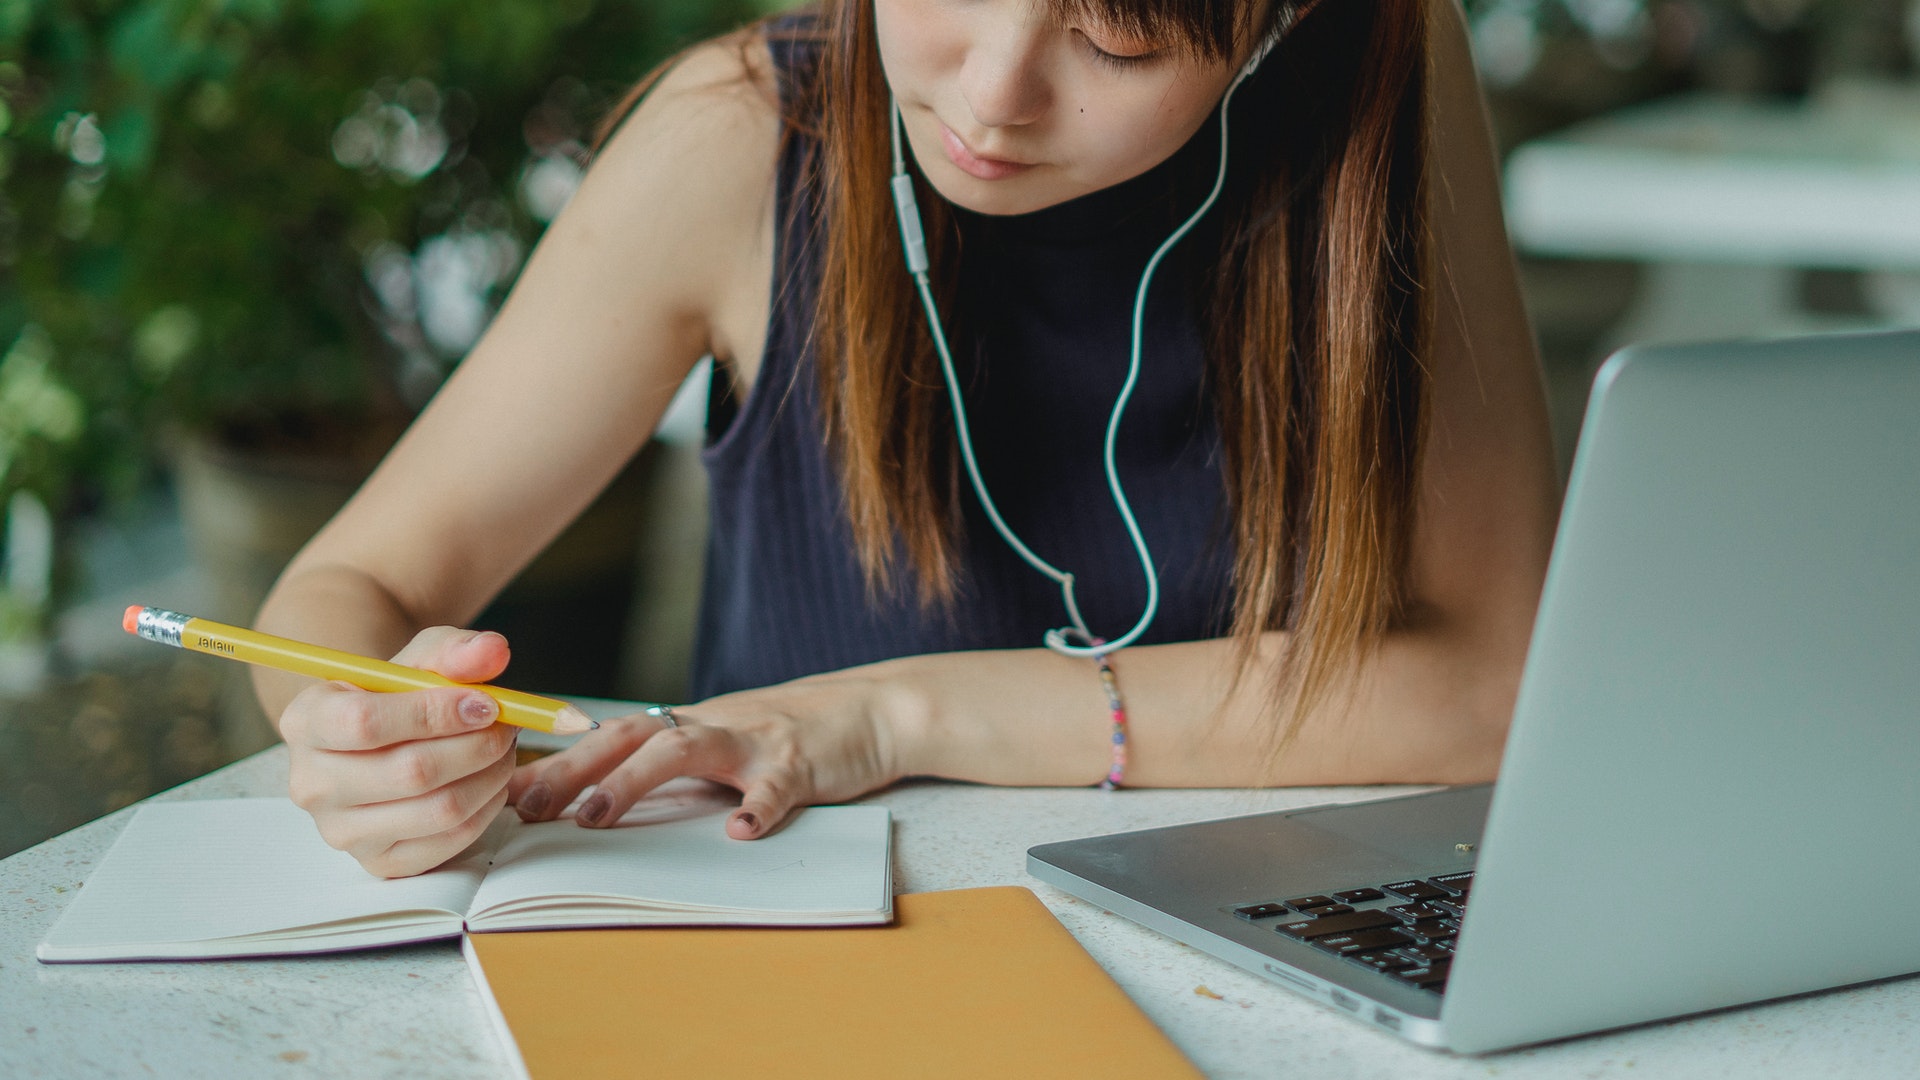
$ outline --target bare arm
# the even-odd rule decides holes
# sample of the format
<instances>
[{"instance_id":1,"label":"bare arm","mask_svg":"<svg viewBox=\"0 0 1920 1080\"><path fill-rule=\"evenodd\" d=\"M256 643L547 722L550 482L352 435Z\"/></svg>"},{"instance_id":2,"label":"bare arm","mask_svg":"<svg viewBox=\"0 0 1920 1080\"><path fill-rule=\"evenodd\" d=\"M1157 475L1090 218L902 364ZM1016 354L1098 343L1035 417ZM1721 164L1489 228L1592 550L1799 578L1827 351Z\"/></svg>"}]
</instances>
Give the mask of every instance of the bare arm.
<instances>
[{"instance_id":1,"label":"bare arm","mask_svg":"<svg viewBox=\"0 0 1920 1080\"><path fill-rule=\"evenodd\" d=\"M538 247L484 338L362 489L292 562L264 604L257 623L272 632L429 668L462 683L492 680L507 664L507 643L498 635L457 631L578 514L640 447L695 360L734 345L716 326L755 274L765 295L777 119L731 42L697 49L670 73L616 135ZM484 694L455 688L408 694L375 694L263 672L256 688L291 749L291 797L312 812L323 836L377 874L396 876L428 869L466 846L502 806L513 765L513 736Z\"/></svg>"},{"instance_id":2,"label":"bare arm","mask_svg":"<svg viewBox=\"0 0 1920 1080\"><path fill-rule=\"evenodd\" d=\"M264 629L379 655L391 653L423 626L466 623L582 510L643 444L692 364L715 346L712 314L732 283L764 258L759 208L771 199L776 117L748 84L732 48L708 45L671 72L610 143L537 249L484 337L361 491L298 555L274 589L258 620ZM263 702L275 717L299 687L297 681L262 680Z\"/></svg>"}]
</instances>

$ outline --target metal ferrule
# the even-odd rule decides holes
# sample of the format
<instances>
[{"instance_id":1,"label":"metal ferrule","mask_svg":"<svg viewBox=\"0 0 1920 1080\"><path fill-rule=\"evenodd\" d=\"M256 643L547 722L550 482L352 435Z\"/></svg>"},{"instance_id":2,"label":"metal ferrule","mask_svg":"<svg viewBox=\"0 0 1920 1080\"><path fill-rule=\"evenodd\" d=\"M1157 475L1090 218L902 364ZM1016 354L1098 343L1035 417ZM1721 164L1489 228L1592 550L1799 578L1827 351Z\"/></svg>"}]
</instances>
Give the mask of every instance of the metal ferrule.
<instances>
[{"instance_id":1,"label":"metal ferrule","mask_svg":"<svg viewBox=\"0 0 1920 1080\"><path fill-rule=\"evenodd\" d=\"M151 607L141 609L136 621L136 634L147 640L181 648L184 627L191 617L180 613Z\"/></svg>"}]
</instances>

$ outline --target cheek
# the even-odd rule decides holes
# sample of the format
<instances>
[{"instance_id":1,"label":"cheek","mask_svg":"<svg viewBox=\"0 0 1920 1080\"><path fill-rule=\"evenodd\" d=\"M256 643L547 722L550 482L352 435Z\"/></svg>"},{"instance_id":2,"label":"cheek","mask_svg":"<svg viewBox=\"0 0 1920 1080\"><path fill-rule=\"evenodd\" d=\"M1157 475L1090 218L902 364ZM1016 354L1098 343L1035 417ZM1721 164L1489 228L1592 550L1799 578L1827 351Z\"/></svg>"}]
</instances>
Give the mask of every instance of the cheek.
<instances>
[{"instance_id":1,"label":"cheek","mask_svg":"<svg viewBox=\"0 0 1920 1080\"><path fill-rule=\"evenodd\" d=\"M1208 102L1171 101L1167 96L1156 94L1141 102L1091 102L1068 120L1076 147L1071 159L1084 163L1087 180L1100 186L1120 182L1153 167L1174 154L1195 132L1211 110Z\"/></svg>"},{"instance_id":2,"label":"cheek","mask_svg":"<svg viewBox=\"0 0 1920 1080\"><path fill-rule=\"evenodd\" d=\"M1089 186L1100 187L1126 179L1130 175L1144 170L1142 164L1150 166L1158 157L1152 152L1160 142L1123 119L1098 116L1090 108L1088 114L1076 117L1071 129L1074 146L1067 149L1066 159L1075 163Z\"/></svg>"},{"instance_id":3,"label":"cheek","mask_svg":"<svg viewBox=\"0 0 1920 1080\"><path fill-rule=\"evenodd\" d=\"M893 91L904 99L918 97L917 91L938 75L950 42L954 37L947 24L951 17L939 4L921 0L874 0L875 40L886 79Z\"/></svg>"}]
</instances>

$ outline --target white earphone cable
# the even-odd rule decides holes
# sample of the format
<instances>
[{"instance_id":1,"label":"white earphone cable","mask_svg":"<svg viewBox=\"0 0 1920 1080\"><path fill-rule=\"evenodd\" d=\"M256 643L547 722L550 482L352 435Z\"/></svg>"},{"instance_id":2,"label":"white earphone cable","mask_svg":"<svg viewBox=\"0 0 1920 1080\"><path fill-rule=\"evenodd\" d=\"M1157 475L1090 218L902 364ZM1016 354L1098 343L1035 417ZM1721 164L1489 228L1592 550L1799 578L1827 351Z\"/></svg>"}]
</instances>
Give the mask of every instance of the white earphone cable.
<instances>
[{"instance_id":1,"label":"white earphone cable","mask_svg":"<svg viewBox=\"0 0 1920 1080\"><path fill-rule=\"evenodd\" d=\"M1224 186L1228 156L1228 109L1234 93L1276 43L1277 34L1263 41L1226 90L1219 108L1219 162L1215 181L1205 200L1158 248L1150 258L1136 290L1131 327L1129 370L1109 417L1104 444L1103 461L1110 491L1141 565L1148 593L1139 621L1117 639L1101 642L1087 625L1076 603L1073 575L1053 566L1030 549L1005 522L983 481L973 449L962 392L929 283L929 263L911 175L906 172L898 104L889 98L893 174L891 186L908 265L927 315L930 334L939 357L955 418L957 440L969 481L990 523L1021 559L1061 587L1064 606L1072 626L1045 631L1044 644L1057 653L1075 657L1098 657L1132 645L1146 630L1158 612L1159 583L1150 552L1119 478L1114 454L1125 408L1137 383L1141 364L1145 306L1151 280L1163 258L1213 206Z\"/></svg>"}]
</instances>

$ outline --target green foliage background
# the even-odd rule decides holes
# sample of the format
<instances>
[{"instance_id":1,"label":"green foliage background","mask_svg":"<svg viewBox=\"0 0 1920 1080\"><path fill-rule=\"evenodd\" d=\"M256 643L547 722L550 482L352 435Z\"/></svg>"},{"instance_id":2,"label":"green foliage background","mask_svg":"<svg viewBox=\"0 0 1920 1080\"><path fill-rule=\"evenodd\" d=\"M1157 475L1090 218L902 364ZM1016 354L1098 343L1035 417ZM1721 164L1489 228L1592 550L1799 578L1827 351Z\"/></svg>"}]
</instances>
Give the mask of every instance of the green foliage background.
<instances>
[{"instance_id":1,"label":"green foliage background","mask_svg":"<svg viewBox=\"0 0 1920 1080\"><path fill-rule=\"evenodd\" d=\"M14 490L34 491L58 516L126 494L149 477L156 435L171 424L224 427L231 434L298 434L290 417L331 414L353 431L370 415L410 404L397 377L425 346L396 329L369 291L368 257L379 250L416 251L427 237L467 231L511 238L510 252L525 253L542 227L517 193L522 171L542 153L578 154L595 121L626 86L673 50L757 15L752 0L0 0L0 507ZM445 150L404 164L344 165L334 146L345 120L358 114L388 128L437 129Z\"/></svg>"}]
</instances>

